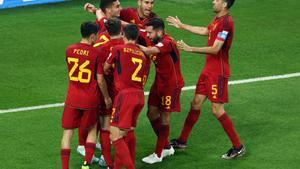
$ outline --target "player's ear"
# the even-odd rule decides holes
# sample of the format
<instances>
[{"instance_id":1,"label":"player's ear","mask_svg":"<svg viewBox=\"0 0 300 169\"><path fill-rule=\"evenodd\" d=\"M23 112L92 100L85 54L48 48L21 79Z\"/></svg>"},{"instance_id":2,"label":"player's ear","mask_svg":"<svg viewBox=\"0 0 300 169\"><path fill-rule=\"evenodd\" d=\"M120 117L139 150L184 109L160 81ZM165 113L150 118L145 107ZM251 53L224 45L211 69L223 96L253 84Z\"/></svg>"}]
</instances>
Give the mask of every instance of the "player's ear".
<instances>
[{"instance_id":1,"label":"player's ear","mask_svg":"<svg viewBox=\"0 0 300 169\"><path fill-rule=\"evenodd\" d=\"M137 0L138 4L138 6L141 6L141 0Z\"/></svg>"},{"instance_id":2,"label":"player's ear","mask_svg":"<svg viewBox=\"0 0 300 169\"><path fill-rule=\"evenodd\" d=\"M226 8L227 8L227 2L224 1L223 3L223 7Z\"/></svg>"}]
</instances>

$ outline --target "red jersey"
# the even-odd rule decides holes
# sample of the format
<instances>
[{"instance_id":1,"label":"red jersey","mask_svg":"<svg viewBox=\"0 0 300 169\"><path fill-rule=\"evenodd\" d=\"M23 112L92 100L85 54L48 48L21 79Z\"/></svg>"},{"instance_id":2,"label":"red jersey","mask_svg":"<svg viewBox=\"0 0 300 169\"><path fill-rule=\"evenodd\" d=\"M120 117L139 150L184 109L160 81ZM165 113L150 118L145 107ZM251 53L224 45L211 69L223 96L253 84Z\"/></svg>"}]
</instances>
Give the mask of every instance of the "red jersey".
<instances>
[{"instance_id":1,"label":"red jersey","mask_svg":"<svg viewBox=\"0 0 300 169\"><path fill-rule=\"evenodd\" d=\"M208 25L209 34L208 41L207 45L212 47L216 39L220 40L225 41L224 44L221 49L218 53L217 55L207 54L206 57L206 62L203 71L203 73L208 74L223 75L225 77L229 77L230 75L229 56L229 52L234 34L234 23L232 18L229 14L221 17L215 17L212 22Z\"/></svg>"},{"instance_id":2,"label":"red jersey","mask_svg":"<svg viewBox=\"0 0 300 169\"><path fill-rule=\"evenodd\" d=\"M107 18L105 17L102 18L99 20L100 19L96 19L96 23L99 27L98 33L102 33L102 32L106 31L105 23L107 20Z\"/></svg>"},{"instance_id":3,"label":"red jersey","mask_svg":"<svg viewBox=\"0 0 300 169\"><path fill-rule=\"evenodd\" d=\"M109 42L110 38L110 36L108 32L107 31L103 31L105 32L98 33L96 43L95 41L94 47L98 47L108 42Z\"/></svg>"},{"instance_id":4,"label":"red jersey","mask_svg":"<svg viewBox=\"0 0 300 169\"><path fill-rule=\"evenodd\" d=\"M166 35L164 35L160 42L159 42L154 46L157 47L160 51L160 53L158 53L156 58L153 58L154 60L156 72L155 81L159 87L166 88L164 87L171 88L180 88L184 86L184 81L181 73L180 62L180 56L176 43L170 36Z\"/></svg>"},{"instance_id":5,"label":"red jersey","mask_svg":"<svg viewBox=\"0 0 300 169\"><path fill-rule=\"evenodd\" d=\"M118 92L124 89L128 88L132 88L139 89L143 90L143 87L147 78L147 72L148 72L146 64L146 58L144 54L135 44L129 44L131 43L123 45L115 46L106 61L109 64L115 64L114 77L115 87Z\"/></svg>"},{"instance_id":6,"label":"red jersey","mask_svg":"<svg viewBox=\"0 0 300 169\"><path fill-rule=\"evenodd\" d=\"M122 20L129 23L133 23L138 25L140 29L140 35L138 41L138 43L144 46L151 46L151 40L147 37L147 33L145 29L145 24L150 20L153 18L157 17L158 16L154 13L152 11L148 18L140 18L138 14L138 12L136 8L126 8L121 10L120 15L121 20Z\"/></svg>"},{"instance_id":7,"label":"red jersey","mask_svg":"<svg viewBox=\"0 0 300 169\"><path fill-rule=\"evenodd\" d=\"M97 73L100 74L104 74L103 67L103 65L107 59L111 51L114 46L124 44L124 42L122 38L118 39L112 39L105 43L101 45L96 47L96 49L98 52L98 56L99 56L98 60L98 64ZM110 92L111 92L115 93L114 88L113 89L114 85L113 69L109 74L104 76L107 84L108 90ZM95 48L95 45L94 46Z\"/></svg>"},{"instance_id":8,"label":"red jersey","mask_svg":"<svg viewBox=\"0 0 300 169\"><path fill-rule=\"evenodd\" d=\"M68 47L66 50L66 60L68 69L69 81L69 85L66 98L65 104L76 108L87 109L94 108L98 108L99 102L100 90L99 90L96 78L97 57L97 52L93 46L91 45L81 43L77 43Z\"/></svg>"}]
</instances>

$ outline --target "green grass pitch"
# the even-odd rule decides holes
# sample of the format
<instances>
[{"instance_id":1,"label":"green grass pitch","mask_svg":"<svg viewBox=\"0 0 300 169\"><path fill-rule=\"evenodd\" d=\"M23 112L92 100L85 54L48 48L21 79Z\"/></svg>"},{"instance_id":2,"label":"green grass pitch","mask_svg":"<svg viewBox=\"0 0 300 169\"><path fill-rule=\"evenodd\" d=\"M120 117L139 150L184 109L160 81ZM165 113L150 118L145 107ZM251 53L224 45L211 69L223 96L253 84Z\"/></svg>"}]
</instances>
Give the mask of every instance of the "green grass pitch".
<instances>
[{"instance_id":1,"label":"green grass pitch","mask_svg":"<svg viewBox=\"0 0 300 169\"><path fill-rule=\"evenodd\" d=\"M290 169L299 168L300 130L300 88L300 77L288 79L229 86L230 103L226 106L226 110L232 119L241 138L247 149L247 155L237 160L227 161L222 160L218 157L230 147L230 143L219 123L213 116L208 101L204 106L202 114L191 135L186 150L176 152L175 156L164 159L162 163L151 165L147 165L141 162L141 158L153 152L155 144L155 136L146 117L146 107L140 115L138 126L136 130L137 140L137 151L136 168L143 169L157 168L166 169L188 169L192 168L213 169L221 168L258 169ZM67 75L64 57L65 47L80 39L79 28L80 23L87 20L94 20L94 16L83 12L83 5L87 0L75 0L62 3L24 7L12 9L0 10L0 59L0 110L4 109L64 102L67 85ZM300 1L296 0L277 1L271 0L244 0L236 1L232 9L236 32L231 51L230 59L232 75L230 80L238 80L248 78L300 72L299 35L300 20L298 20ZM4 114L0 114L0 169L29 169L33 168L52 169L60 169L60 141L62 133L60 121L63 108L52 108L47 109ZM154 11L163 18L176 15L185 23L204 26L214 17L211 0L156 0ZM187 86L195 85L205 60L204 55L189 54L181 51L182 72ZM178 137L195 91L183 91L181 98L182 112L172 114L171 125L171 138ZM167 32L177 40L182 39L188 43L197 46L206 45L206 38L197 36L190 33L167 26ZM79 168L83 158L76 153L77 134L73 140L70 164L71 169ZM136 0L120 0L123 7L136 6ZM147 92L152 82L154 73L153 68L146 88ZM95 0L91 0L95 4L99 3ZM96 164L92 168L99 168ZM97 150L96 155L101 155Z\"/></svg>"}]
</instances>

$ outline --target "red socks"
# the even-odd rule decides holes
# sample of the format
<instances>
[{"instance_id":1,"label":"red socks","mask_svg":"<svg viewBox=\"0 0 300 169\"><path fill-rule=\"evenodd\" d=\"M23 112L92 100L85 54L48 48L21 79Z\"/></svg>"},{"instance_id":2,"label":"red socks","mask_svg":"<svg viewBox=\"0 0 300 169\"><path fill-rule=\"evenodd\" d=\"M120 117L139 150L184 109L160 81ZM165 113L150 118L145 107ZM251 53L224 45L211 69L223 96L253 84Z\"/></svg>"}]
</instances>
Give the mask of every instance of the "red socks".
<instances>
[{"instance_id":1,"label":"red socks","mask_svg":"<svg viewBox=\"0 0 300 169\"><path fill-rule=\"evenodd\" d=\"M111 150L110 137L109 139L110 132L106 130L102 130L101 128L100 133L100 138L101 148L102 154L107 165L109 166L113 165L113 161L111 155Z\"/></svg>"},{"instance_id":2,"label":"red socks","mask_svg":"<svg viewBox=\"0 0 300 169\"><path fill-rule=\"evenodd\" d=\"M131 158L130 152L126 143L125 142L124 138L121 138L113 142L113 144L115 148L115 159L117 159L118 163L120 163L128 169L135 169L134 164ZM114 166L118 166L117 164Z\"/></svg>"},{"instance_id":3,"label":"red socks","mask_svg":"<svg viewBox=\"0 0 300 169\"><path fill-rule=\"evenodd\" d=\"M159 135L159 132L161 124L161 122L160 118L158 118L152 121L150 121L152 127L154 131L158 138Z\"/></svg>"},{"instance_id":4,"label":"red socks","mask_svg":"<svg viewBox=\"0 0 300 169\"><path fill-rule=\"evenodd\" d=\"M200 110L194 110L191 108L185 121L184 126L181 133L180 137L178 139L179 141L186 142L191 131L193 127L196 123L201 113Z\"/></svg>"},{"instance_id":5,"label":"red socks","mask_svg":"<svg viewBox=\"0 0 300 169\"><path fill-rule=\"evenodd\" d=\"M223 115L218 118L218 119L222 126L224 130L230 139L232 143L235 148L240 148L241 144L238 136L235 130L231 120L227 114L225 112Z\"/></svg>"},{"instance_id":6,"label":"red socks","mask_svg":"<svg viewBox=\"0 0 300 169\"><path fill-rule=\"evenodd\" d=\"M160 118L158 118L152 121L150 121L152 127L157 137L159 137L160 128L161 126L161 122ZM168 138L164 147L164 148L168 148L169 150L170 147L169 142Z\"/></svg>"},{"instance_id":7,"label":"red socks","mask_svg":"<svg viewBox=\"0 0 300 169\"><path fill-rule=\"evenodd\" d=\"M134 165L135 165L136 151L136 138L134 134L134 131L132 130L130 130L127 134L124 139L130 151L131 158Z\"/></svg>"},{"instance_id":8,"label":"red socks","mask_svg":"<svg viewBox=\"0 0 300 169\"><path fill-rule=\"evenodd\" d=\"M69 162L70 154L71 150L69 149L61 149L61 157L62 165L62 169L69 169Z\"/></svg>"},{"instance_id":9,"label":"red socks","mask_svg":"<svg viewBox=\"0 0 300 169\"><path fill-rule=\"evenodd\" d=\"M159 132L159 135L157 140L155 153L156 153L158 157L161 157L162 151L168 141L168 140L170 129L169 125L161 125Z\"/></svg>"},{"instance_id":10,"label":"red socks","mask_svg":"<svg viewBox=\"0 0 300 169\"><path fill-rule=\"evenodd\" d=\"M85 156L85 160L88 164L92 164L91 163L94 153L95 145L97 144L93 143L87 142L85 146L85 154L86 152Z\"/></svg>"},{"instance_id":11,"label":"red socks","mask_svg":"<svg viewBox=\"0 0 300 169\"><path fill-rule=\"evenodd\" d=\"M79 144L80 146L84 146L85 145L88 134L88 130L84 128L80 127L78 129L78 136Z\"/></svg>"}]
</instances>

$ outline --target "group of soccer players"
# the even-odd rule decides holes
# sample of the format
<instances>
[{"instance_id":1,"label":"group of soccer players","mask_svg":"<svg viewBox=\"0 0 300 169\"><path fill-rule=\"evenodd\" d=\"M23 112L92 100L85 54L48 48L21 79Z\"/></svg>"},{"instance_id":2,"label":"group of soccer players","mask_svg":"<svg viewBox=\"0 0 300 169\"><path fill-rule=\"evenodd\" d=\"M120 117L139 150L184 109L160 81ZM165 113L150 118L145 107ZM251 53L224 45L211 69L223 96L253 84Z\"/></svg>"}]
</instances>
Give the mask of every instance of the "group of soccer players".
<instances>
[{"instance_id":1,"label":"group of soccer players","mask_svg":"<svg viewBox=\"0 0 300 169\"><path fill-rule=\"evenodd\" d=\"M138 7L122 9L119 0L100 0L100 9L89 3L84 5L85 11L96 14L96 23L90 22L81 23L81 32L82 38L80 42L69 46L66 50L66 60L68 69L69 83L62 120L63 134L61 145L61 151L62 169L69 169L70 143L75 127L79 132L79 145L84 146L84 162L81 169L89 169L94 157L94 151L98 135L105 164L109 168L135 168L136 140L134 133L138 117L144 105L144 86L148 77L151 61L155 66L155 78L149 94L147 116L157 137L155 151L141 160L149 164L160 162L166 157L173 155L176 149L183 149L187 147L187 139L193 127L200 115L202 105L207 98L211 101L213 113L220 122L223 128L233 145L221 158L230 159L242 156L245 152L245 147L240 142L239 138L229 117L224 111L224 103L228 103L228 79L230 75L228 55L234 33L234 26L229 11L235 0L213 0L214 11L216 15L212 22L206 27L193 26L182 23L179 18L170 16L166 19L169 24L177 28L189 31L195 34L208 36L208 42L207 47L192 47L181 41L175 42L173 38L166 34L164 21L152 12L155 0L137 0ZM195 95L186 119L180 136L169 143L170 123L170 112L180 112L180 96L184 81L181 74L180 61L180 54L178 48L188 52L206 54L206 62L198 81ZM112 159L111 149L112 144L115 150L114 157Z\"/></svg>"}]
</instances>

